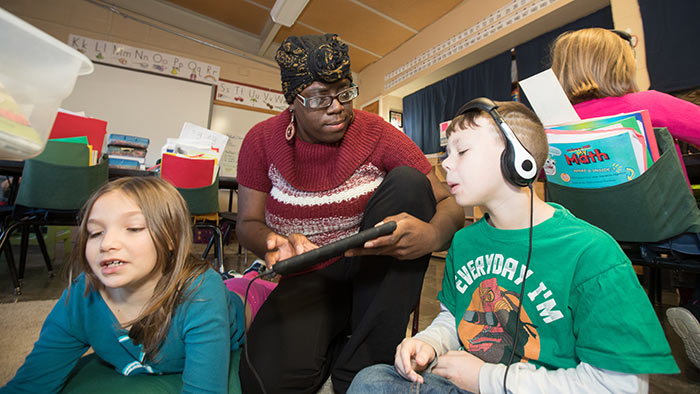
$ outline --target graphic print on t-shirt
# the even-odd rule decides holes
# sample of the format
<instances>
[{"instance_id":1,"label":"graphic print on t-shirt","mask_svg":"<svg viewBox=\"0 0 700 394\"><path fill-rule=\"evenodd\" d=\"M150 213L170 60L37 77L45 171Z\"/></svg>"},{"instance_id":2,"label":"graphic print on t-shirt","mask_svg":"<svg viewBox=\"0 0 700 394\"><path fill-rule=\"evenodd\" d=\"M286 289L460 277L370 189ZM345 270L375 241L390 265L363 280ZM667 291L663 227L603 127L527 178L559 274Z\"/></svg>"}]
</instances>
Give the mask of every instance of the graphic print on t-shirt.
<instances>
[{"instance_id":1,"label":"graphic print on t-shirt","mask_svg":"<svg viewBox=\"0 0 700 394\"><path fill-rule=\"evenodd\" d=\"M516 293L501 288L498 284L498 278L494 277L481 282L472 295L470 304L461 319L458 326L458 334L466 350L483 360L492 363L507 363L512 349L514 338L510 333L514 333L520 301ZM536 327L531 322L525 310L520 312L521 323L519 325L518 343L516 345L516 354L514 361L520 360L519 355L526 355L525 359L538 359L540 350L540 342Z\"/></svg>"}]
</instances>

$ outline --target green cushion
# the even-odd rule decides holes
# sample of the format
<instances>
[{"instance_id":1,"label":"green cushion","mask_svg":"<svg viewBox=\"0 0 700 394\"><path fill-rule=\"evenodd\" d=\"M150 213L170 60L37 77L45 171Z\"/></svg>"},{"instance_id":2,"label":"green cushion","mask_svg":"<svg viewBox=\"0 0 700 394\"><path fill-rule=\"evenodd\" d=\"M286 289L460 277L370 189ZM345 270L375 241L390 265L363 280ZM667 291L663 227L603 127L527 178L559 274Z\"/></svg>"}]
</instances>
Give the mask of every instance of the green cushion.
<instances>
[{"instance_id":1,"label":"green cushion","mask_svg":"<svg viewBox=\"0 0 700 394\"><path fill-rule=\"evenodd\" d=\"M157 394L162 393L179 393L182 389L182 374L124 376L116 372L113 367L101 360L97 355L93 353L80 359L68 380L61 393L82 394L92 394L96 393L104 394L141 393ZM229 393L241 393L240 383L238 375L241 349L232 352L229 371Z\"/></svg>"},{"instance_id":2,"label":"green cushion","mask_svg":"<svg viewBox=\"0 0 700 394\"><path fill-rule=\"evenodd\" d=\"M594 189L574 188L548 183L549 200L563 205L576 216L605 230L618 241L631 242L658 242L686 232L696 233L700 232L700 211L684 176L674 142L667 129L654 129L661 155L659 159L640 176L628 182L614 186Z\"/></svg>"}]
</instances>

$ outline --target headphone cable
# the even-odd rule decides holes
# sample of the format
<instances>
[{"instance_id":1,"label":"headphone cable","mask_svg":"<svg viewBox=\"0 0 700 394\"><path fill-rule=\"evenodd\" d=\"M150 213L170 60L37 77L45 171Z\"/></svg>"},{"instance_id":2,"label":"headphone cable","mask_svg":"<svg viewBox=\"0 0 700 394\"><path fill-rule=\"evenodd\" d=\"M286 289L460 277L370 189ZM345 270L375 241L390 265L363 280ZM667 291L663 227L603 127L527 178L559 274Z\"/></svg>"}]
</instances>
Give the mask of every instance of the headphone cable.
<instances>
[{"instance_id":1,"label":"headphone cable","mask_svg":"<svg viewBox=\"0 0 700 394\"><path fill-rule=\"evenodd\" d=\"M512 350L505 371L503 381L503 388L504 394L508 394L506 387L506 383L510 365L513 361L518 340L519 332L519 328L521 321L520 316L522 309L525 283L530 262L532 249L533 229L533 214L534 200L532 183L528 184L530 192L530 212L529 235L529 239L527 260L523 276L520 293L518 311L516 315L517 318L515 328L515 334L512 346Z\"/></svg>"}]
</instances>

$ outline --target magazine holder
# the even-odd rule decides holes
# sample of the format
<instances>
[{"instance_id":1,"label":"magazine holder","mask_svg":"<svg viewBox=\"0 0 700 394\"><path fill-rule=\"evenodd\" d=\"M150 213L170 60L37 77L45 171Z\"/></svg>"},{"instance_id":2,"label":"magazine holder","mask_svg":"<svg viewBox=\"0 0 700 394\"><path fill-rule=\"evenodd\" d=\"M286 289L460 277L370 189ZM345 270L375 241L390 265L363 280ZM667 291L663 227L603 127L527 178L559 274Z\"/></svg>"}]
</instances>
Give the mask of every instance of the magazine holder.
<instances>
[{"instance_id":1,"label":"magazine holder","mask_svg":"<svg viewBox=\"0 0 700 394\"><path fill-rule=\"evenodd\" d=\"M613 186L593 189L573 188L547 182L549 200L563 205L576 216L608 232L615 240L623 242L651 243L665 240L683 233L700 233L700 211L684 176L673 139L666 128L654 128L660 154L660 158L640 176L628 182Z\"/></svg>"}]
</instances>

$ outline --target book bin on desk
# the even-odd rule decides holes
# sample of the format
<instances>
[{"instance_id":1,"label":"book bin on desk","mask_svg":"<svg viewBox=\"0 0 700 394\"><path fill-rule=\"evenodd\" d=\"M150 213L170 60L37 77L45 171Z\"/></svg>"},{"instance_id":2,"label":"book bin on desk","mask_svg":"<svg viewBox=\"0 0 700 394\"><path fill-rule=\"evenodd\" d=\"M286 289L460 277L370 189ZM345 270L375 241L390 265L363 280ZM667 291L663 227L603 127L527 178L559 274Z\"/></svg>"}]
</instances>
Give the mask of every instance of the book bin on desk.
<instances>
[{"instance_id":1,"label":"book bin on desk","mask_svg":"<svg viewBox=\"0 0 700 394\"><path fill-rule=\"evenodd\" d=\"M91 61L83 54L0 8L0 30L2 36L0 46L0 159L25 159L38 155L43 149L56 116L57 110L63 100L72 92L78 75L85 75L91 73L94 67Z\"/></svg>"}]
</instances>

